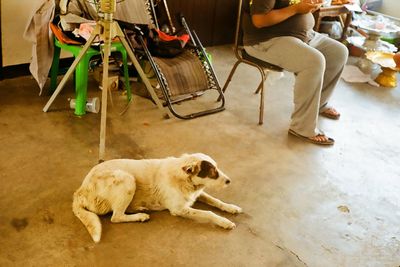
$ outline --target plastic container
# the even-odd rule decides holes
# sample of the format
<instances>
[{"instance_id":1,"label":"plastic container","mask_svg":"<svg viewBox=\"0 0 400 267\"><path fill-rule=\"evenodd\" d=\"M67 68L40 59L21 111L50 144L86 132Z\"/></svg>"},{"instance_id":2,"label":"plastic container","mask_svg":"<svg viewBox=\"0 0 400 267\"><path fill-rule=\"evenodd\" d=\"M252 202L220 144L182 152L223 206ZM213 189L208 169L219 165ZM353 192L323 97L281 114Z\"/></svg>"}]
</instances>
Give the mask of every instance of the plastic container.
<instances>
[{"instance_id":1,"label":"plastic container","mask_svg":"<svg viewBox=\"0 0 400 267\"><path fill-rule=\"evenodd\" d=\"M88 112L94 113L98 113L100 110L100 101L98 97L94 97L96 98L88 98L86 104L86 108L84 109ZM76 101L75 99L70 99L70 107L71 109L75 109Z\"/></svg>"}]
</instances>

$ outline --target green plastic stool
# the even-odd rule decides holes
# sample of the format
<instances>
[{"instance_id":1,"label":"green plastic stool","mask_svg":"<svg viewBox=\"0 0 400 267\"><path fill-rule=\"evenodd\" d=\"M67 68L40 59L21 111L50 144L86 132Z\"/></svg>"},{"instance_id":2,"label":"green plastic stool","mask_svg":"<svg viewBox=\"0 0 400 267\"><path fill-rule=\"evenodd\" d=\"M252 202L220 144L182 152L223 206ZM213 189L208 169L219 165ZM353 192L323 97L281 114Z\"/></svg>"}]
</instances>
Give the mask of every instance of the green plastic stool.
<instances>
[{"instance_id":1,"label":"green plastic stool","mask_svg":"<svg viewBox=\"0 0 400 267\"><path fill-rule=\"evenodd\" d=\"M88 76L89 62L92 57L101 54L100 51L90 47L80 61L77 66L75 70L75 83L76 101L75 110L74 114L80 116L86 114L87 88ZM67 50L72 53L75 58L78 56L83 46L75 45L70 45L62 43L55 37L55 44L54 55L52 63L51 72L51 77L50 90L53 91L57 88L57 79L59 68L59 61L61 49ZM114 42L111 46L111 52L121 52L124 67L124 71L125 87L126 88L128 101L130 101L132 96L131 92L128 69L127 58L127 53L121 42Z\"/></svg>"}]
</instances>

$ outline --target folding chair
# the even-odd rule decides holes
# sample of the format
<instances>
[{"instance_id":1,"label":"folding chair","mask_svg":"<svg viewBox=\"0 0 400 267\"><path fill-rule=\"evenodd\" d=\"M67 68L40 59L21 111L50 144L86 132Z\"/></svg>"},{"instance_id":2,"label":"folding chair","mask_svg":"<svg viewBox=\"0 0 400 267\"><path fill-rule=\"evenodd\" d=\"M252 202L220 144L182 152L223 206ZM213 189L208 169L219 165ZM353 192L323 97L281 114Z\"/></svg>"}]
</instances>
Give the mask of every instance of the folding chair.
<instances>
[{"instance_id":1,"label":"folding chair","mask_svg":"<svg viewBox=\"0 0 400 267\"><path fill-rule=\"evenodd\" d=\"M261 75L261 81L255 93L261 93L260 97L259 118L259 125L263 125L264 105L264 83L270 71L282 72L284 70L277 66L261 60L250 55L244 50L243 42L242 17L245 15L250 16L248 9L249 5L248 0L245 0L245 4L248 6L243 6L243 0L239 0L238 7L237 22L236 27L234 49L235 55L237 60L232 69L226 81L222 91L225 92L237 68L240 63L244 63L253 66L258 69Z\"/></svg>"},{"instance_id":2,"label":"folding chair","mask_svg":"<svg viewBox=\"0 0 400 267\"><path fill-rule=\"evenodd\" d=\"M145 32L141 22L137 22L136 17L142 17L147 14L150 16L145 20L150 22L145 26L151 29L158 29L157 19L154 4L152 0L140 0L146 3L137 3L141 1L124 1L131 8L128 21L119 21L120 26L124 29L128 41L137 58L148 61L158 83L152 90L157 91L160 99L153 99L156 104L161 98L164 107L166 106L173 115L181 119L191 119L197 117L222 111L224 110L225 100L216 75L209 58L196 33L189 28L183 16L181 16L182 30L190 36L190 44L186 45L182 53L172 58L161 57L153 55L146 42ZM140 7L144 7L147 10L141 10ZM152 99L155 94L151 93Z\"/></svg>"}]
</instances>

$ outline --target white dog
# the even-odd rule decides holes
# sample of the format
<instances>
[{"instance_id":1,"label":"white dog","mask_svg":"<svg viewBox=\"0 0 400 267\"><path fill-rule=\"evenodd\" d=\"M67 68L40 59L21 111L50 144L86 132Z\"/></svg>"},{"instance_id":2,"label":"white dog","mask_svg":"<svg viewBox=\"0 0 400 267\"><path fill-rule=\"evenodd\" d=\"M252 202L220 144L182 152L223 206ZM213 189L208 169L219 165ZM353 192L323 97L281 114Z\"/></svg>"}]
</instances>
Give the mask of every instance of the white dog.
<instances>
[{"instance_id":1,"label":"white dog","mask_svg":"<svg viewBox=\"0 0 400 267\"><path fill-rule=\"evenodd\" d=\"M214 160L207 155L198 153L198 154L185 154L178 158L172 157L161 159L140 160L118 159L104 162L92 168L85 178L80 188L74 193L73 202L73 212L83 223L95 242L99 242L101 237L101 224L98 216L112 212L111 222L126 222L145 221L149 219L149 215L145 213L125 214L125 212L131 212L147 210L163 210L168 209L172 215L185 217L202 222L209 222L226 229L235 229L235 223L210 211L198 210L191 207L197 199L203 202L227 212L234 214L243 212L240 207L225 203L209 195L203 191L205 187L214 188L222 188L230 184L230 180L217 166Z\"/></svg>"}]
</instances>

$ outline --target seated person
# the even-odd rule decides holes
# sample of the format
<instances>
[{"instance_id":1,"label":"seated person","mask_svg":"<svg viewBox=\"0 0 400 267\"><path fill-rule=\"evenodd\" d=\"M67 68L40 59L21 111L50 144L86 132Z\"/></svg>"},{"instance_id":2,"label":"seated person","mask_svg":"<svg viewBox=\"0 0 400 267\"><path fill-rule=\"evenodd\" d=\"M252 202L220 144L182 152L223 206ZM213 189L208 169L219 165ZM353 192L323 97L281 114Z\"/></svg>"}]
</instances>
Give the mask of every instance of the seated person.
<instances>
[{"instance_id":1,"label":"seated person","mask_svg":"<svg viewBox=\"0 0 400 267\"><path fill-rule=\"evenodd\" d=\"M289 133L312 143L323 145L333 145L335 141L316 127L319 115L338 120L341 114L332 107L328 106L328 102L338 81L348 56L348 48L339 42L313 31L314 23L312 12L319 8L322 0L248 0L249 4L243 18L244 42L246 52L252 56L278 66L296 75L294 90L294 108Z\"/></svg>"}]
</instances>

